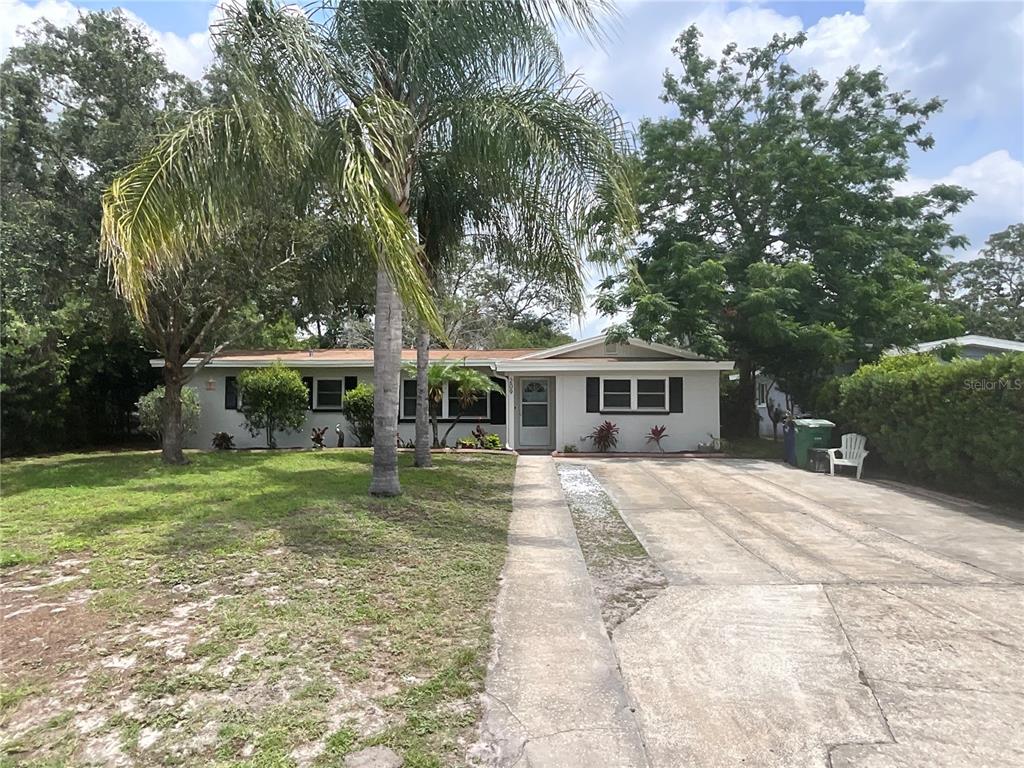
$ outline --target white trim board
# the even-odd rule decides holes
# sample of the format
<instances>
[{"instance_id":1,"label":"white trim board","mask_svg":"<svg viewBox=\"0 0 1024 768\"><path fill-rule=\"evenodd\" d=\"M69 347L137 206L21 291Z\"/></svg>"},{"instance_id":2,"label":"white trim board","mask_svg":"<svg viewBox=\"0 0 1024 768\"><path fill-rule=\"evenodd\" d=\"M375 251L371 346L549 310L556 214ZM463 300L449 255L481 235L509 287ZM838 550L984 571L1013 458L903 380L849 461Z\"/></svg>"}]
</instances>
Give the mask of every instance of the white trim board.
<instances>
[{"instance_id":1,"label":"white trim board","mask_svg":"<svg viewBox=\"0 0 1024 768\"><path fill-rule=\"evenodd\" d=\"M518 360L542 360L606 344L606 335L599 335L549 349L543 350L520 357ZM628 345L661 353L679 358L693 360L702 360L706 359L688 350L663 344L643 341L637 338L630 337L625 341Z\"/></svg>"}]
</instances>

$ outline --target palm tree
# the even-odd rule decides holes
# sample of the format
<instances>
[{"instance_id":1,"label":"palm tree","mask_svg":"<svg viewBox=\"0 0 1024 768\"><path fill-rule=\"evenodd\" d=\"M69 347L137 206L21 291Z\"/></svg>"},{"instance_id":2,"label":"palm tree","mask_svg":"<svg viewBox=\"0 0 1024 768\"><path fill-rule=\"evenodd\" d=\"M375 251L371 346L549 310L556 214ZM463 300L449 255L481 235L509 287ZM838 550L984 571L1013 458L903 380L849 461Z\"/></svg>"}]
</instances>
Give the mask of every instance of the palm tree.
<instances>
[{"instance_id":1,"label":"palm tree","mask_svg":"<svg viewBox=\"0 0 1024 768\"><path fill-rule=\"evenodd\" d=\"M453 362L443 361L428 365L427 380L427 413L432 435L432 447L437 448L446 447L448 437L462 419L462 412L468 409L480 399L499 389L486 375L466 366L464 362ZM453 391L460 408L443 436L439 435L438 421L442 412L445 397L450 396ZM416 374L416 367L413 365L411 372ZM417 416L421 405L417 402Z\"/></svg>"},{"instance_id":2,"label":"palm tree","mask_svg":"<svg viewBox=\"0 0 1024 768\"><path fill-rule=\"evenodd\" d=\"M603 234L624 235L633 221L624 164L628 141L618 116L602 97L565 72L559 48L549 30L534 24L495 42L482 35L477 58L467 56L467 71L485 84L482 95L471 86L452 100L470 96L487 99L487 104L512 113L519 102L528 105L530 124L500 131L481 123L477 115L456 110L423 133L413 185L413 211L422 248L421 254L428 281L444 273L460 244L469 236L473 252L492 261L520 267L558 285L571 311L583 308L582 257L597 241L599 231L594 214L599 198L603 209L616 212L613 226ZM427 409L430 328L421 322L416 335L417 377L416 466L430 466L430 441L425 413Z\"/></svg>"},{"instance_id":3,"label":"palm tree","mask_svg":"<svg viewBox=\"0 0 1024 768\"><path fill-rule=\"evenodd\" d=\"M304 15L264 0L250 0L245 7L232 10L214 34L218 51L228 66L232 97L227 106L200 111L138 164L119 177L104 196L103 249L111 265L115 283L139 316L145 315L144 287L164 270L178 268L239 216L264 187L286 184L314 210L332 210L358 228L378 264L374 337L375 417L373 477L369 492L380 495L399 494L396 451L403 301L428 328L439 329L428 289L421 250L411 222L413 186L433 147L460 159L456 167L472 175L489 166L492 178L518 178L558 190L568 219L599 185L617 190L624 219L631 209L619 178L621 141L593 116L600 100L551 65L556 48L549 27L559 17L584 30L594 29L603 4L577 0L512 0L501 5L470 0L416 0L412 2L345 2ZM559 212L551 208L548 220L559 220Z\"/></svg>"}]
</instances>

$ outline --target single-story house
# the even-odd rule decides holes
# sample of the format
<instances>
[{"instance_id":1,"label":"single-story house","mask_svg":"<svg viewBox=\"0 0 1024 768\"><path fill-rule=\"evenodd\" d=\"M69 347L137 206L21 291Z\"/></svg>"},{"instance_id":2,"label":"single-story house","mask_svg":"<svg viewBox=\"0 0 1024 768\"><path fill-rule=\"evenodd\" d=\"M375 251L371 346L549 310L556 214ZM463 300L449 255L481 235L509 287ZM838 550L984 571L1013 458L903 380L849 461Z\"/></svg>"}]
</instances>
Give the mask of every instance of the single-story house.
<instances>
[{"instance_id":1,"label":"single-story house","mask_svg":"<svg viewBox=\"0 0 1024 768\"><path fill-rule=\"evenodd\" d=\"M733 362L707 359L684 349L632 339L614 344L599 336L548 349L431 350L431 361L459 362L489 375L501 390L477 401L465 412L449 438L449 446L480 424L489 432L497 433L507 447L519 450L555 450L570 444L584 451L592 447L583 437L606 419L619 425L618 451L652 450L645 437L653 425L666 425L668 436L662 443L666 451L690 450L720 434L719 403L719 372L732 369ZM227 351L214 356L190 383L199 395L201 414L198 431L187 438L188 447L208 448L213 434L222 431L231 434L237 447L260 447L266 444L263 435L251 436L243 426L236 379L243 370L280 363L299 370L309 390L309 411L303 430L276 434L279 447L309 447L312 427L330 427L326 442L333 444L333 427L341 423L348 446L355 440L339 409L345 392L360 383L373 381L373 351L369 349L317 349L296 351ZM413 440L416 403L414 378L403 379L398 433L403 442ZM457 417L459 405L455 392L448 392L441 403L441 432ZM416 350L405 349L402 361L413 363ZM164 365L160 359L151 361L154 368Z\"/></svg>"},{"instance_id":2,"label":"single-story house","mask_svg":"<svg viewBox=\"0 0 1024 768\"><path fill-rule=\"evenodd\" d=\"M970 359L979 359L991 355L1000 355L1012 352L1024 352L1024 342L975 334L961 336L921 343L905 348L896 348L886 351L890 355L921 353L932 353L939 354L945 347L957 347L959 357Z\"/></svg>"}]
</instances>

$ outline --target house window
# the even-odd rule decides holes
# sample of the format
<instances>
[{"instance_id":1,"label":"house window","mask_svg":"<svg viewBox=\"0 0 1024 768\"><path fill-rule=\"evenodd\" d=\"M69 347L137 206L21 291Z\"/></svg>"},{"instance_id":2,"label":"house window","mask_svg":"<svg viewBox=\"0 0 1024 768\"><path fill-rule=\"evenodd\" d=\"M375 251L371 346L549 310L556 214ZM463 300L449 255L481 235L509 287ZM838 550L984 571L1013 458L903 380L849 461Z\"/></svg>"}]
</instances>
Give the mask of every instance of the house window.
<instances>
[{"instance_id":1,"label":"house window","mask_svg":"<svg viewBox=\"0 0 1024 768\"><path fill-rule=\"evenodd\" d=\"M342 403L344 392L344 379L317 379L316 384L316 409L321 410L340 410Z\"/></svg>"},{"instance_id":2,"label":"house window","mask_svg":"<svg viewBox=\"0 0 1024 768\"><path fill-rule=\"evenodd\" d=\"M763 382L757 384L757 405L763 405L768 403L769 384Z\"/></svg>"},{"instance_id":3,"label":"house window","mask_svg":"<svg viewBox=\"0 0 1024 768\"><path fill-rule=\"evenodd\" d=\"M667 379L659 378L655 379L637 379L637 395L636 410L655 410L664 411L668 410L667 398L668 394Z\"/></svg>"},{"instance_id":4,"label":"house window","mask_svg":"<svg viewBox=\"0 0 1024 768\"><path fill-rule=\"evenodd\" d=\"M447 418L455 418L459 416L474 418L485 418L488 414L488 393L479 394L470 402L464 405L460 402L458 383L449 383L447 394Z\"/></svg>"},{"instance_id":5,"label":"house window","mask_svg":"<svg viewBox=\"0 0 1024 768\"><path fill-rule=\"evenodd\" d=\"M402 397L401 410L403 418L415 418L416 414L417 398L417 384L416 380L410 379L402 381Z\"/></svg>"},{"instance_id":6,"label":"house window","mask_svg":"<svg viewBox=\"0 0 1024 768\"><path fill-rule=\"evenodd\" d=\"M632 406L632 379L602 379L602 409L607 410L629 410Z\"/></svg>"},{"instance_id":7,"label":"house window","mask_svg":"<svg viewBox=\"0 0 1024 768\"><path fill-rule=\"evenodd\" d=\"M623 379L601 379L601 411L656 411L661 412L669 410L669 390L667 378L627 378Z\"/></svg>"},{"instance_id":8,"label":"house window","mask_svg":"<svg viewBox=\"0 0 1024 768\"><path fill-rule=\"evenodd\" d=\"M442 420L454 419L460 416L465 419L480 419L489 420L490 416L489 409L490 398L488 393L483 393L463 409L458 399L457 383L446 383L440 403L440 411L436 416ZM402 380L401 419L415 419L417 408L416 381L412 379Z\"/></svg>"}]
</instances>

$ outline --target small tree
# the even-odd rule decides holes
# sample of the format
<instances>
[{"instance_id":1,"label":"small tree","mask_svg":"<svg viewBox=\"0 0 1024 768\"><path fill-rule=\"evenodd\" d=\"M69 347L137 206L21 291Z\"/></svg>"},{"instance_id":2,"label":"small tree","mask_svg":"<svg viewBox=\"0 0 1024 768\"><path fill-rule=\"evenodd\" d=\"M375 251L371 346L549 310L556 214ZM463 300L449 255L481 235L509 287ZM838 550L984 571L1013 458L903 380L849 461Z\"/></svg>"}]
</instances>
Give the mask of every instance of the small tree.
<instances>
[{"instance_id":1,"label":"small tree","mask_svg":"<svg viewBox=\"0 0 1024 768\"><path fill-rule=\"evenodd\" d=\"M374 389L370 384L362 383L345 393L341 410L343 415L350 425L359 445L367 446L372 444L374 433Z\"/></svg>"},{"instance_id":2,"label":"small tree","mask_svg":"<svg viewBox=\"0 0 1024 768\"><path fill-rule=\"evenodd\" d=\"M299 372L278 363L266 368L246 370L241 373L238 384L240 400L239 410L245 419L245 426L254 437L261 429L265 432L268 448L276 448L275 431L281 429L296 431L302 427L305 421L308 407L308 392Z\"/></svg>"},{"instance_id":3,"label":"small tree","mask_svg":"<svg viewBox=\"0 0 1024 768\"><path fill-rule=\"evenodd\" d=\"M137 405L140 427L144 432L153 436L158 440L162 439L165 420L165 390L163 386L158 386L140 398ZM181 391L181 417L183 433L195 433L198 427L199 418L201 409L197 393L192 387L184 387Z\"/></svg>"}]
</instances>

